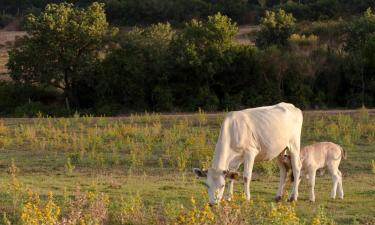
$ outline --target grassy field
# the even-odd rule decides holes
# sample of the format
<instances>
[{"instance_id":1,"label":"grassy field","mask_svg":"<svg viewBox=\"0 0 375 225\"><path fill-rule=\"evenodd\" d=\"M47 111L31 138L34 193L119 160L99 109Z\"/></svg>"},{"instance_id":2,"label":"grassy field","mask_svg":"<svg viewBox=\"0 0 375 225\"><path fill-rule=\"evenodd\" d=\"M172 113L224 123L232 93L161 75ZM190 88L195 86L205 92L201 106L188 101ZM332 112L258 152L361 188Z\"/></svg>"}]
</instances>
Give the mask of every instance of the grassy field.
<instances>
[{"instance_id":1,"label":"grassy field","mask_svg":"<svg viewBox=\"0 0 375 225\"><path fill-rule=\"evenodd\" d=\"M345 196L344 200L329 200L331 181L329 174L316 178L316 204L309 203L306 180L302 181L299 201L295 204L283 203L276 207L272 202L278 186L278 172L274 162L256 164L251 190L254 203L241 202L217 215L215 210L206 209L207 194L202 181L194 177L190 170L194 167L209 167L220 126L225 114L207 115L202 112L189 116L166 116L154 114L116 118L106 118L80 117L68 118L2 119L0 123L0 217L0 224L31 224L33 220L38 225L45 221L56 221L44 224L148 224L152 222L168 224L220 224L217 217L224 215L229 218L242 216L236 207L248 207L255 217L247 219L252 222L260 215L268 218L262 224L325 224L324 219L333 219L338 224L375 224L375 166L371 163L375 158L375 118L364 109L347 115L341 114L327 114L323 112L305 113L302 140L303 145L325 140L334 141L342 145L347 152L349 158L341 163ZM239 197L242 193L243 181L235 183L235 191ZM287 220L278 220L283 216L278 214L289 210L292 216ZM207 218L207 221L191 220L185 218ZM210 212L217 222L210 220ZM265 210L266 214L262 214L259 209ZM80 212L79 216L72 212Z\"/></svg>"}]
</instances>

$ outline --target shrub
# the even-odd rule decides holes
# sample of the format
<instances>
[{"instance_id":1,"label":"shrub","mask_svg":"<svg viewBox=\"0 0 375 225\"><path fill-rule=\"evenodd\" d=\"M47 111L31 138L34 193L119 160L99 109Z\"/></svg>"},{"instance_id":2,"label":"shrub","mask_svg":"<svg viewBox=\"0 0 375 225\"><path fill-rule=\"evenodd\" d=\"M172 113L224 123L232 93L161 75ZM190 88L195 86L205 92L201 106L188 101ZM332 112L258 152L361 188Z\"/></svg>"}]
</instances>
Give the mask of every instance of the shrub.
<instances>
[{"instance_id":1,"label":"shrub","mask_svg":"<svg viewBox=\"0 0 375 225\"><path fill-rule=\"evenodd\" d=\"M69 201L66 212L59 221L59 224L63 225L78 224L103 224L108 218L108 212L109 198L106 194L102 193L86 192L82 193L78 188L73 198Z\"/></svg>"},{"instance_id":2,"label":"shrub","mask_svg":"<svg viewBox=\"0 0 375 225\"><path fill-rule=\"evenodd\" d=\"M70 156L69 158L68 156L67 161L65 165L65 168L66 172L68 175L72 175L73 172L75 168L76 167L72 164Z\"/></svg>"},{"instance_id":3,"label":"shrub","mask_svg":"<svg viewBox=\"0 0 375 225\"><path fill-rule=\"evenodd\" d=\"M218 207L210 208L207 203L201 207L197 206L193 197L191 201L192 205L191 209L186 209L182 211L175 224L195 224L199 225L208 224L212 225L227 224L235 224L242 225L247 224L251 225L262 224L289 225L300 224L300 220L296 214L294 205L283 202L275 204L273 203L266 203L262 200L252 201L250 202L246 201L244 197L235 196L233 200L230 202L223 201Z\"/></svg>"},{"instance_id":4,"label":"shrub","mask_svg":"<svg viewBox=\"0 0 375 225\"><path fill-rule=\"evenodd\" d=\"M53 199L53 195L49 191L47 203L43 204L41 202L38 195L29 190L29 198L24 205L21 211L21 221L25 224L35 225L44 224L57 224L60 213L60 207L56 205Z\"/></svg>"},{"instance_id":5,"label":"shrub","mask_svg":"<svg viewBox=\"0 0 375 225\"><path fill-rule=\"evenodd\" d=\"M319 206L315 214L315 215L312 220L311 225L334 225L336 224L333 220L328 217L325 211L323 206Z\"/></svg>"},{"instance_id":6,"label":"shrub","mask_svg":"<svg viewBox=\"0 0 375 225\"><path fill-rule=\"evenodd\" d=\"M302 45L312 45L316 44L318 40L318 36L312 34L307 36L307 35L292 34L288 39L289 43L293 44Z\"/></svg>"},{"instance_id":7,"label":"shrub","mask_svg":"<svg viewBox=\"0 0 375 225\"><path fill-rule=\"evenodd\" d=\"M327 125L326 129L326 133L328 137L329 138L333 141L337 141L340 135L339 128L336 123L329 123L331 124Z\"/></svg>"},{"instance_id":8,"label":"shrub","mask_svg":"<svg viewBox=\"0 0 375 225\"><path fill-rule=\"evenodd\" d=\"M295 22L296 20L291 13L286 13L284 10L280 9L276 12L270 11L266 11L265 17L261 18L261 29L258 34L256 42L257 46L264 47L271 46L269 45L285 46L287 45L287 41L290 36L294 31L295 27Z\"/></svg>"}]
</instances>

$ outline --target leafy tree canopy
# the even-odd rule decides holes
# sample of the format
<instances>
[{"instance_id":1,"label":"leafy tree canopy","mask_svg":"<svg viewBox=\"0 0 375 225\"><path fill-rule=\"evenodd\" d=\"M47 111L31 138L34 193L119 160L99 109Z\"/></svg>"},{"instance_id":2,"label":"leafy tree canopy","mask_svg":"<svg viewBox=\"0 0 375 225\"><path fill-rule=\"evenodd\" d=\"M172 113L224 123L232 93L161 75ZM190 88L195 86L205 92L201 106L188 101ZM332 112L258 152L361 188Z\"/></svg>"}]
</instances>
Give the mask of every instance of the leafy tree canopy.
<instances>
[{"instance_id":1,"label":"leafy tree canopy","mask_svg":"<svg viewBox=\"0 0 375 225\"><path fill-rule=\"evenodd\" d=\"M72 4L64 3L59 4L51 4L47 5L44 12L37 16L31 14L27 16L25 27L28 35L20 39L17 44L17 48L12 49L9 53L10 56L8 65L12 79L20 82L37 83L54 86L63 90L66 97L75 105L79 105L77 93L79 84L85 81L89 81L88 77L93 71L104 49L105 44L109 37L113 35L117 30L109 27L104 10L104 5L99 3L94 3L85 9L81 8L75 8Z\"/></svg>"},{"instance_id":2,"label":"leafy tree canopy","mask_svg":"<svg viewBox=\"0 0 375 225\"><path fill-rule=\"evenodd\" d=\"M347 51L351 52L362 51L371 35L375 32L375 15L369 7L364 14L360 17L349 24L346 31L347 35L347 38L345 47Z\"/></svg>"},{"instance_id":3,"label":"leafy tree canopy","mask_svg":"<svg viewBox=\"0 0 375 225\"><path fill-rule=\"evenodd\" d=\"M272 11L266 11L265 16L261 20L261 24L260 22L261 29L257 37L256 44L261 47L266 47L272 45L283 46L287 46L289 36L294 33L296 20L291 13L286 13L284 10L280 9L276 12Z\"/></svg>"}]
</instances>

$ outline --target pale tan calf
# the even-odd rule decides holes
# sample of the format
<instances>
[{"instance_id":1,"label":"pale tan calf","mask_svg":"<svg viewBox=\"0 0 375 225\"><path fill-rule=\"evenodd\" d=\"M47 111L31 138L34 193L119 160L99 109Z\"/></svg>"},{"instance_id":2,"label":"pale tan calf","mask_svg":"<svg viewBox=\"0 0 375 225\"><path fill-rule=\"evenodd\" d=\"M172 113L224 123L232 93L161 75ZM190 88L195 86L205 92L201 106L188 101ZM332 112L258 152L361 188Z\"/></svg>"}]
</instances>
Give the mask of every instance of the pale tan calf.
<instances>
[{"instance_id":1,"label":"pale tan calf","mask_svg":"<svg viewBox=\"0 0 375 225\"><path fill-rule=\"evenodd\" d=\"M338 197L342 200L344 195L342 183L342 174L339 169L339 166L342 158L346 160L346 155L342 147L334 143L330 142L321 142L311 145L307 146L301 149L300 157L302 165L301 178L304 174L306 176L310 190L310 194L309 197L310 201L315 202L315 197L314 190L316 173L319 170L321 174L325 168L328 168L333 180L333 184L331 192L331 198L336 199L336 190L338 193ZM284 155L284 162L286 165L290 165L289 155Z\"/></svg>"}]
</instances>

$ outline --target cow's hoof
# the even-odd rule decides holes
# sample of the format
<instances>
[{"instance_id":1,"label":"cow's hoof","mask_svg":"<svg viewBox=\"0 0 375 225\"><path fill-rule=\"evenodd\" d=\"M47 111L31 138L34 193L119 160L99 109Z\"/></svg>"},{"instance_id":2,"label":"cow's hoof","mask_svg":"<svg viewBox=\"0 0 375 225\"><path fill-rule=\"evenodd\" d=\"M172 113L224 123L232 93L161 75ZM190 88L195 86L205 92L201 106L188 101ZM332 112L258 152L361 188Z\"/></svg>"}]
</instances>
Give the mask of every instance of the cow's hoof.
<instances>
[{"instance_id":1,"label":"cow's hoof","mask_svg":"<svg viewBox=\"0 0 375 225\"><path fill-rule=\"evenodd\" d=\"M288 202L294 202L295 200L295 198L294 197L290 197L288 200Z\"/></svg>"},{"instance_id":2,"label":"cow's hoof","mask_svg":"<svg viewBox=\"0 0 375 225\"><path fill-rule=\"evenodd\" d=\"M312 204L315 203L315 200L309 200L311 204L312 202Z\"/></svg>"},{"instance_id":3,"label":"cow's hoof","mask_svg":"<svg viewBox=\"0 0 375 225\"><path fill-rule=\"evenodd\" d=\"M282 198L281 196L277 196L274 198L275 202L280 202Z\"/></svg>"}]
</instances>

